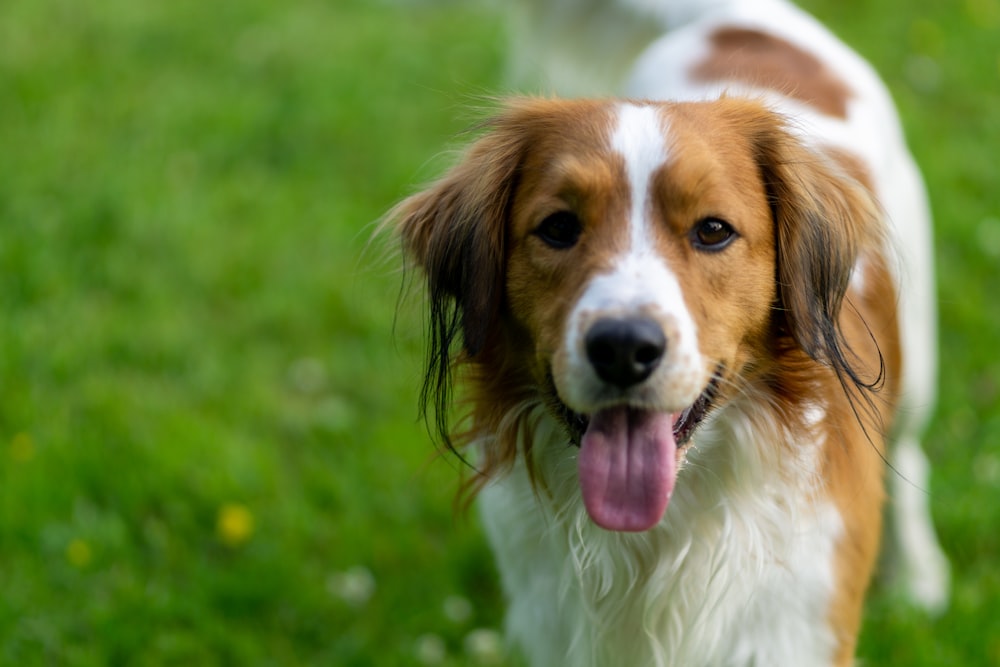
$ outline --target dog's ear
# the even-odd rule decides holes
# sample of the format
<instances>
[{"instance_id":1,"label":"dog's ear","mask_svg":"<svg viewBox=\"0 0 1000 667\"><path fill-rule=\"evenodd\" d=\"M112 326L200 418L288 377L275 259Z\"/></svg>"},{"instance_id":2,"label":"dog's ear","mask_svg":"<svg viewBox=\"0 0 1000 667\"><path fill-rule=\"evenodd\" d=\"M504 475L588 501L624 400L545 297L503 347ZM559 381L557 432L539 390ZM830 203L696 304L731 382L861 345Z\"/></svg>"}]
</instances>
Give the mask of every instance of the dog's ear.
<instances>
[{"instance_id":1,"label":"dog's ear","mask_svg":"<svg viewBox=\"0 0 1000 667\"><path fill-rule=\"evenodd\" d=\"M881 226L881 211L869 190L838 163L833 154L822 154L805 147L786 127L780 116L762 109L752 141L774 218L776 250L779 324L811 358L831 366L842 379L846 376L856 385L871 385L862 381L852 363L853 357L840 330L840 312L860 250L878 242Z\"/></svg>"},{"instance_id":2,"label":"dog's ear","mask_svg":"<svg viewBox=\"0 0 1000 667\"><path fill-rule=\"evenodd\" d=\"M487 132L471 146L459 163L431 187L403 201L387 217L396 221L405 254L421 268L426 279L429 308L427 366L420 402L426 414L433 402L437 432L449 447L448 420L454 355L461 353L472 360L481 353L497 330L497 321L504 297L506 237L512 201L527 140L525 122L511 109L483 126Z\"/></svg>"},{"instance_id":3,"label":"dog's ear","mask_svg":"<svg viewBox=\"0 0 1000 667\"><path fill-rule=\"evenodd\" d=\"M406 254L422 268L426 279L431 306L432 324L439 336L435 344L449 344L460 332L463 350L473 358L482 349L493 326L502 300L506 229L523 143L520 134L490 124L491 131L472 145L462 160L430 188L403 201L390 215L398 221L398 229Z\"/></svg>"}]
</instances>

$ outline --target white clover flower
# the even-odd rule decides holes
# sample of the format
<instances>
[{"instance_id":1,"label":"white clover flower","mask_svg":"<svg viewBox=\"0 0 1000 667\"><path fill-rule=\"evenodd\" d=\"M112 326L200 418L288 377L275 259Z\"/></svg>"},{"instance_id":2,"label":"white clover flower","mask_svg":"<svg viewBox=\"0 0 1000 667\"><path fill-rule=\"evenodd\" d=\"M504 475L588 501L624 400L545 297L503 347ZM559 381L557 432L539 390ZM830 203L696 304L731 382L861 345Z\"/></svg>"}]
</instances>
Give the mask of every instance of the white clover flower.
<instances>
[{"instance_id":1,"label":"white clover flower","mask_svg":"<svg viewBox=\"0 0 1000 667\"><path fill-rule=\"evenodd\" d=\"M361 607L367 604L374 594L376 587L376 582L374 576L370 570L363 566L356 566L346 571L332 574L327 581L327 591L354 607Z\"/></svg>"},{"instance_id":2,"label":"white clover flower","mask_svg":"<svg viewBox=\"0 0 1000 667\"><path fill-rule=\"evenodd\" d=\"M309 357L296 360L289 365L287 373L288 382L295 391L304 395L317 395L325 388L328 379L325 365L322 360Z\"/></svg>"},{"instance_id":3,"label":"white clover flower","mask_svg":"<svg viewBox=\"0 0 1000 667\"><path fill-rule=\"evenodd\" d=\"M472 616L473 608L471 602L463 596L453 595L445 599L443 605L443 611L446 618L453 623L460 625L466 623Z\"/></svg>"},{"instance_id":4,"label":"white clover flower","mask_svg":"<svg viewBox=\"0 0 1000 667\"><path fill-rule=\"evenodd\" d=\"M497 631L485 628L480 628L472 631L466 636L464 641L465 651L476 664L487 665L497 665L502 663L504 650L501 636Z\"/></svg>"},{"instance_id":5,"label":"white clover flower","mask_svg":"<svg viewBox=\"0 0 1000 667\"><path fill-rule=\"evenodd\" d=\"M414 645L414 655L419 662L424 665L438 665L444 662L447 656L447 649L444 640L437 635L429 633L419 636Z\"/></svg>"}]
</instances>

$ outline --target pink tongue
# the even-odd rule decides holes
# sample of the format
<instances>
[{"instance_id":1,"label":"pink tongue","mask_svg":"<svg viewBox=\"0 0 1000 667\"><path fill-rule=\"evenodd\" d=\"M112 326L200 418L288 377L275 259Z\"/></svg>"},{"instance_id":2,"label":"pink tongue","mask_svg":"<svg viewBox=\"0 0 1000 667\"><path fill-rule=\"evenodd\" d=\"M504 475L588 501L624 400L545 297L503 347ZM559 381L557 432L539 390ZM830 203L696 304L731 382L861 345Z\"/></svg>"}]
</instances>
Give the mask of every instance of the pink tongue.
<instances>
[{"instance_id":1,"label":"pink tongue","mask_svg":"<svg viewBox=\"0 0 1000 667\"><path fill-rule=\"evenodd\" d=\"M649 529L661 519L666 509L676 478L676 445L673 433L674 415L646 411L625 407L615 407L593 414L582 440L578 463L583 500L591 519L600 526L608 530L637 532Z\"/></svg>"}]
</instances>

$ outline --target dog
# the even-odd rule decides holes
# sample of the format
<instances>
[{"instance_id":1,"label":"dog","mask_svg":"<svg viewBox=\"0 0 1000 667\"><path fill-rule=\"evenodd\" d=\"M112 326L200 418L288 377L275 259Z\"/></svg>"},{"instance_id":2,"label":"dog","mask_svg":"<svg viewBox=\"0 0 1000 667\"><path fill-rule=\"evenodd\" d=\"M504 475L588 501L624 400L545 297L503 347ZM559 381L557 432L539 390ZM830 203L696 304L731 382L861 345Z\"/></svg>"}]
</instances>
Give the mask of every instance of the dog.
<instances>
[{"instance_id":1,"label":"dog","mask_svg":"<svg viewBox=\"0 0 1000 667\"><path fill-rule=\"evenodd\" d=\"M905 143L890 96L870 66L812 17L783 0L526 2L515 38L515 72L531 72L564 96L509 99L449 173L389 213L405 252L425 277L429 309L428 356L422 404L446 443L473 461L470 480L509 602L506 632L533 666L852 665L865 595L879 554L886 477L894 488L889 514L901 577L916 602L934 611L948 599L948 572L927 509L928 466L918 441L935 399L935 317L929 212L922 179ZM450 427L449 412L455 401L467 408L457 427Z\"/></svg>"}]
</instances>

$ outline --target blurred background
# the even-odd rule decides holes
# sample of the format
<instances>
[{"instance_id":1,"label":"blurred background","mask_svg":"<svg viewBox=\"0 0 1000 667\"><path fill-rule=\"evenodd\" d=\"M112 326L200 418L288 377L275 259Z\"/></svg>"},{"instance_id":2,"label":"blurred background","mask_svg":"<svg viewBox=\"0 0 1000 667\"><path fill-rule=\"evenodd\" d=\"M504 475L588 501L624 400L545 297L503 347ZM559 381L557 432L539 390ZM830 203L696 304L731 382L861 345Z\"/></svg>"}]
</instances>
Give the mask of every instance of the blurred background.
<instances>
[{"instance_id":1,"label":"blurred background","mask_svg":"<svg viewBox=\"0 0 1000 667\"><path fill-rule=\"evenodd\" d=\"M443 153L476 118L482 95L505 89L503 24L496 10L471 4L361 0L172 0L4 0L0 5L0 665L516 665L497 639L503 611L491 558L472 515L452 513L460 463L437 455L416 412L422 332L420 307L402 300L397 262L368 241L378 216L448 163ZM943 543L953 562L954 594L950 611L933 620L904 606L890 587L875 587L859 653L872 665L1000 665L1000 150L1000 0L807 1L802 2L874 63L891 85L935 208L941 320L941 402L925 444L935 466L931 499Z\"/></svg>"}]
</instances>

